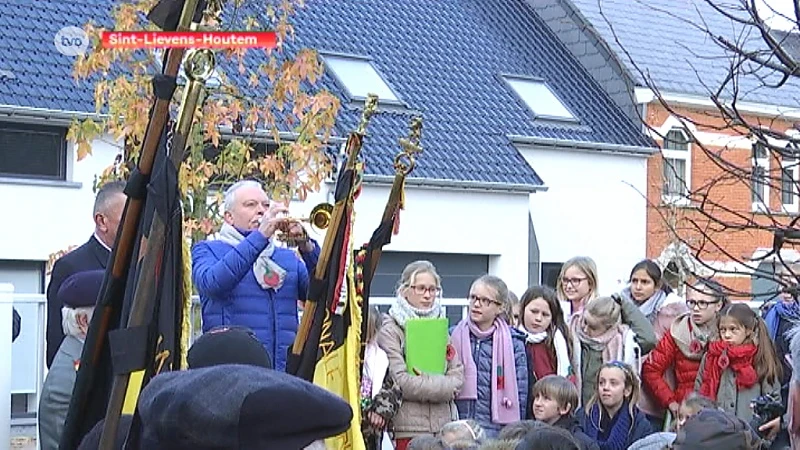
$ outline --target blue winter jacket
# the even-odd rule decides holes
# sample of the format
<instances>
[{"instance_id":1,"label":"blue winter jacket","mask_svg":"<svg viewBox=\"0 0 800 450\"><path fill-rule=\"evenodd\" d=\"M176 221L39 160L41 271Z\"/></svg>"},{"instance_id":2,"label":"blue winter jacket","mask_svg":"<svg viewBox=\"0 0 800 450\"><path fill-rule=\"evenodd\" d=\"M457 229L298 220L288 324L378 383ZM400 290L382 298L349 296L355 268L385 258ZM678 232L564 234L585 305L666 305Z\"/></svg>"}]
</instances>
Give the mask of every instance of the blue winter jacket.
<instances>
[{"instance_id":1,"label":"blue winter jacket","mask_svg":"<svg viewBox=\"0 0 800 450\"><path fill-rule=\"evenodd\" d=\"M234 325L250 327L270 354L275 370L285 371L288 349L293 343L298 329L298 308L297 301L306 299L309 282L309 274L315 270L320 250L315 241L315 251L303 255L302 261L293 250L277 247L272 256L272 260L287 271L282 288L276 292L271 289L264 290L257 282L253 270L253 264L260 253L267 247L269 240L259 232L244 232L246 238L235 247L220 240L209 240L196 243L192 249L192 279L201 299L203 333L219 325Z\"/></svg>"},{"instance_id":2,"label":"blue winter jacket","mask_svg":"<svg viewBox=\"0 0 800 450\"><path fill-rule=\"evenodd\" d=\"M477 400L455 400L460 419L472 419L478 422L486 432L488 438L496 438L504 425L492 423L491 410L491 385L493 340L491 336L481 341L471 333L470 335L472 355L477 371ZM528 356L525 350L525 336L518 330L510 327L514 351L520 410L520 419L525 420L526 416L529 388L528 384L529 370Z\"/></svg>"}]
</instances>

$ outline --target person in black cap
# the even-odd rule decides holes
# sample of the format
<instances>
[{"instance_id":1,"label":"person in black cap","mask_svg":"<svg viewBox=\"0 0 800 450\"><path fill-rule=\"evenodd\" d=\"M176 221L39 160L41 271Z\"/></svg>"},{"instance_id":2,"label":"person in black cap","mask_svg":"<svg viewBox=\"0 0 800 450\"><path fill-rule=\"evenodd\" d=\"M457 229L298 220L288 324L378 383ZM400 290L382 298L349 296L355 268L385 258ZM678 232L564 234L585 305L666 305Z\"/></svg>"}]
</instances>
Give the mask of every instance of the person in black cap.
<instances>
[{"instance_id":1,"label":"person in black cap","mask_svg":"<svg viewBox=\"0 0 800 450\"><path fill-rule=\"evenodd\" d=\"M65 335L43 384L37 417L39 424L41 450L57 449L70 403L84 342L105 274L104 269L74 273L62 283L58 293L58 302L64 305L61 313L63 330Z\"/></svg>"},{"instance_id":2,"label":"person in black cap","mask_svg":"<svg viewBox=\"0 0 800 450\"><path fill-rule=\"evenodd\" d=\"M225 449L258 450L267 449L300 450L316 441L341 434L349 428L353 415L352 407L339 396L299 378L277 371L249 365L221 365L211 367L163 373L153 378L143 390L137 404L142 425L141 448L151 450L185 450Z\"/></svg>"},{"instance_id":3,"label":"person in black cap","mask_svg":"<svg viewBox=\"0 0 800 450\"><path fill-rule=\"evenodd\" d=\"M678 450L722 449L729 450L757 450L762 448L763 441L751 427L743 420L733 415L717 409L708 408L701 410L698 414L688 419L677 435L672 448Z\"/></svg>"},{"instance_id":4,"label":"person in black cap","mask_svg":"<svg viewBox=\"0 0 800 450\"><path fill-rule=\"evenodd\" d=\"M212 329L199 337L191 346L187 355L187 361L189 369L208 367L225 364L236 364L251 365L271 369L273 369L270 356L253 332L249 328L232 326L221 326Z\"/></svg>"}]
</instances>

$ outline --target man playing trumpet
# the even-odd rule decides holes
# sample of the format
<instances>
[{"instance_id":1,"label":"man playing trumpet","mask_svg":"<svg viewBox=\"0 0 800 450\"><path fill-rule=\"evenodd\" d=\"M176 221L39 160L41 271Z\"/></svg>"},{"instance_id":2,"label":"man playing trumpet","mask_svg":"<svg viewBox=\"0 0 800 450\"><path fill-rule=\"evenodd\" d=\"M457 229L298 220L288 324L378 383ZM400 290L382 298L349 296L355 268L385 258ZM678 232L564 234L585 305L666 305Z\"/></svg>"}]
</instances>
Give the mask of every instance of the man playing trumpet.
<instances>
[{"instance_id":1,"label":"man playing trumpet","mask_svg":"<svg viewBox=\"0 0 800 450\"><path fill-rule=\"evenodd\" d=\"M249 180L236 182L224 195L224 222L217 236L195 244L192 250L192 279L201 299L203 332L222 325L239 325L252 329L269 354L276 370L285 371L288 349L293 344L298 328L297 302L306 300L310 273L314 272L320 253L320 246L310 238L300 223L295 221L288 223L284 215L289 211L283 204L271 201L259 183ZM288 238L297 244L302 261L293 250L275 246L277 231L288 232Z\"/></svg>"}]
</instances>

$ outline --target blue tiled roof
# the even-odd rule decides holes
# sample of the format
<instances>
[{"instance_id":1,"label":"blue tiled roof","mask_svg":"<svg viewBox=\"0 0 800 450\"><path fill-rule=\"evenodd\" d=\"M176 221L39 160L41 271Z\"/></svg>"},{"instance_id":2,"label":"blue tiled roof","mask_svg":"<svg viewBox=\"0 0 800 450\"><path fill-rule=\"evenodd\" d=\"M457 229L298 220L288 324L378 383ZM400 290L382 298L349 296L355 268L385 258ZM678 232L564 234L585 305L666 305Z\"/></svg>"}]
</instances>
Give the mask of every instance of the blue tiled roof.
<instances>
[{"instance_id":1,"label":"blue tiled roof","mask_svg":"<svg viewBox=\"0 0 800 450\"><path fill-rule=\"evenodd\" d=\"M626 118L523 0L314 0L295 16L296 39L291 48L311 47L320 51L367 56L408 106L410 110L382 111L371 119L364 151L368 175L393 175L392 157L398 148L398 139L406 135L413 111L421 112L424 120L423 141L424 152L413 175L421 178L537 186L543 182L511 143L507 135L640 147L652 146L637 126ZM0 20L0 68L16 73L17 80L0 80L0 104L88 112L94 111L91 87L87 84L76 86L70 77L71 59L58 53L51 42L56 31L65 25L81 25L89 18L99 18L108 10L110 1L98 0L37 0L35 9L20 0L14 0ZM578 118L579 124L537 121L499 77L502 73L543 78ZM335 132L342 137L357 126L361 111L347 100L346 92L329 73L320 84L345 99ZM226 71L237 84L244 87L243 78ZM9 26L26 22L32 25Z\"/></svg>"},{"instance_id":2,"label":"blue tiled roof","mask_svg":"<svg viewBox=\"0 0 800 450\"><path fill-rule=\"evenodd\" d=\"M747 50L766 48L756 29L743 27L727 18L717 11L705 0L569 0L622 63L638 86L645 86L644 74L663 92L696 95L706 97L718 88L730 71L731 58L710 37L706 31L734 42L744 42ZM780 79L769 69L761 68L754 74L739 74L739 100L797 109L800 98L800 82L793 78L779 89L764 86L759 77L773 84ZM730 9L734 2L713 2L738 18L742 13Z\"/></svg>"}]
</instances>

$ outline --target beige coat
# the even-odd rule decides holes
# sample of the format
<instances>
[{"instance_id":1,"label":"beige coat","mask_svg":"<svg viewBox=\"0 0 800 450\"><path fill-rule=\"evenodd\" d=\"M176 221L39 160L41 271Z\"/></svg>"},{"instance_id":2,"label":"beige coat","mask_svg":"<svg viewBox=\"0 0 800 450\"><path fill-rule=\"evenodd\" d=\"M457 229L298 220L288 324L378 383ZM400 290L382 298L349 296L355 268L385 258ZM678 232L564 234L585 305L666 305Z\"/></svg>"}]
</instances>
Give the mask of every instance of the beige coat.
<instances>
[{"instance_id":1,"label":"beige coat","mask_svg":"<svg viewBox=\"0 0 800 450\"><path fill-rule=\"evenodd\" d=\"M408 438L422 434L438 434L446 423L459 418L454 402L455 394L463 386L463 367L458 357L453 358L448 364L446 375L409 375L405 360L404 349L405 331L391 316L386 315L382 326L377 337L379 346L385 351L389 359L389 371L402 390L403 402L393 421L396 438Z\"/></svg>"}]
</instances>

